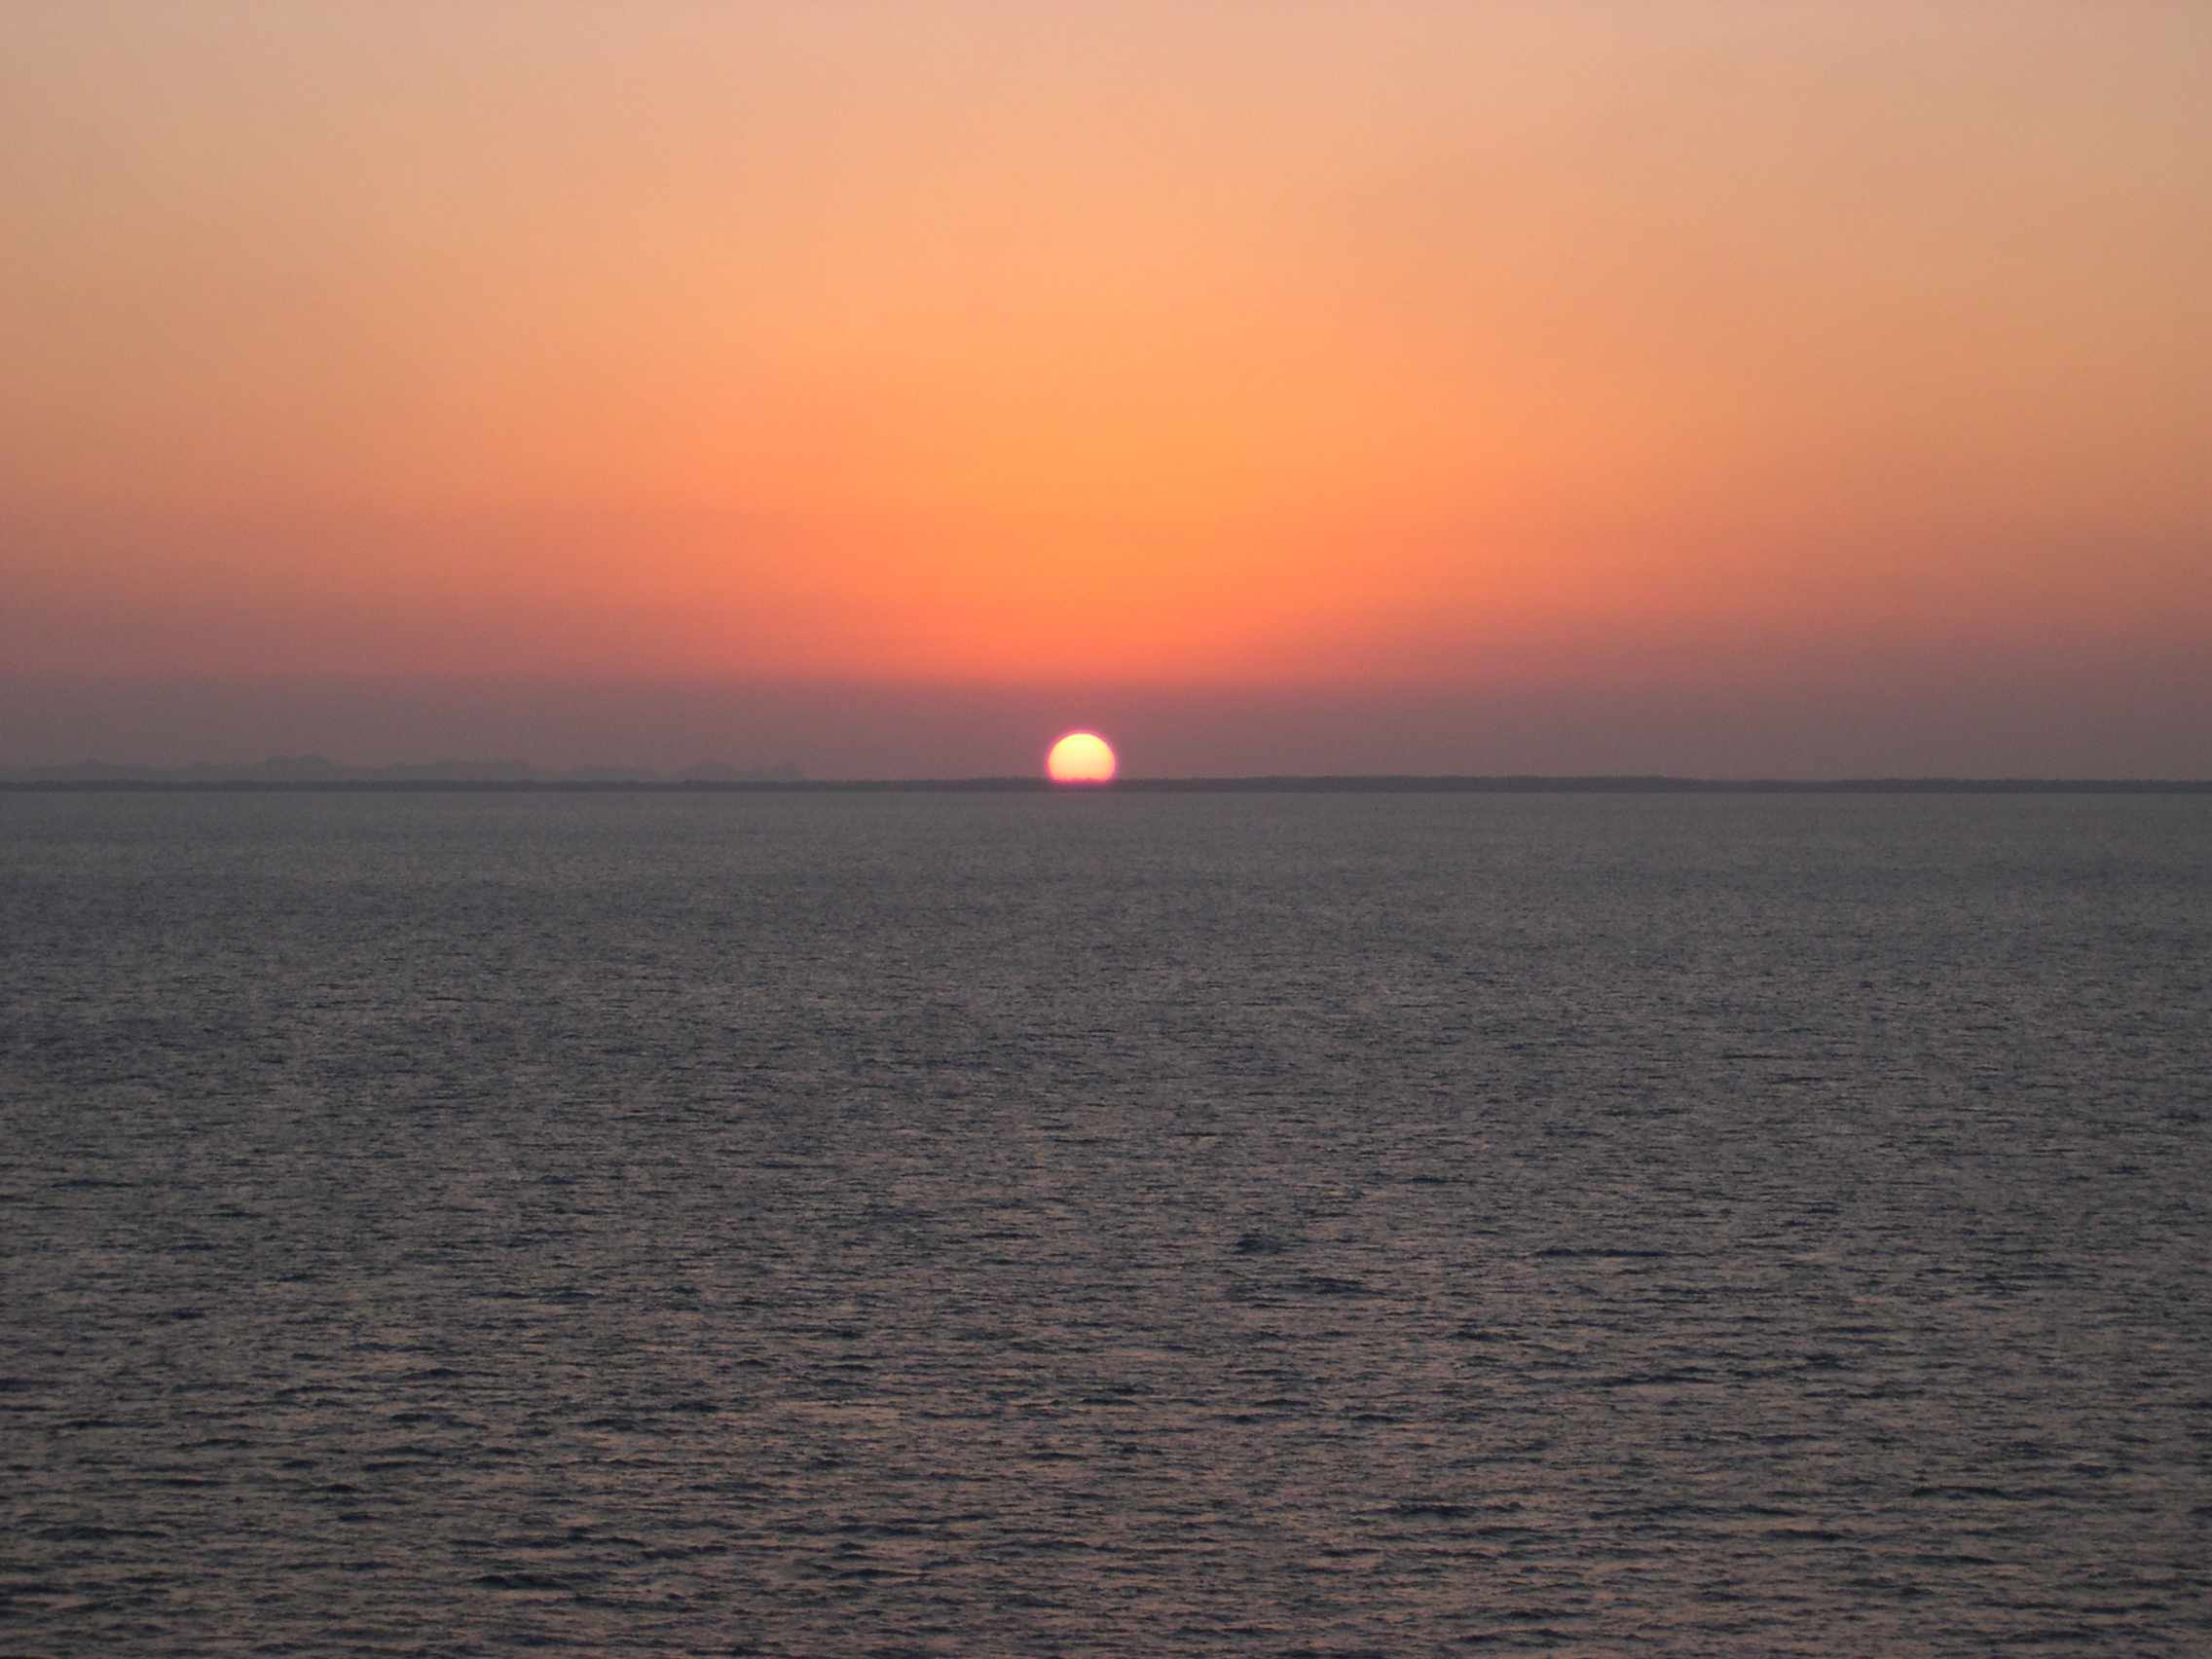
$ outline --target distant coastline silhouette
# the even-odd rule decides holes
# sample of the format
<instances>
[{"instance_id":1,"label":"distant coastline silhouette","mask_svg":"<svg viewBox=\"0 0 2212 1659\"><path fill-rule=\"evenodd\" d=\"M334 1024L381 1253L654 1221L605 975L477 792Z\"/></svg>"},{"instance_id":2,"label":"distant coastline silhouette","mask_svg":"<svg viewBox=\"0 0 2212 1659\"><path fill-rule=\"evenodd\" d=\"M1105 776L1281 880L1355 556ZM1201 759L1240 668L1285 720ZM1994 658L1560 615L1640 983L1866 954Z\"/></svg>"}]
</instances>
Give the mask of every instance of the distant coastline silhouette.
<instances>
[{"instance_id":1,"label":"distant coastline silhouette","mask_svg":"<svg viewBox=\"0 0 2212 1659\"><path fill-rule=\"evenodd\" d=\"M804 779L800 768L789 762L743 767L706 760L679 772L663 773L644 766L592 764L566 770L540 767L525 761L442 761L366 766L345 766L318 756L274 757L251 763L197 762L174 768L90 759L72 764L0 769L0 783L18 785L110 787L210 787L267 786L290 788L328 786L480 787L496 785L748 785L794 783Z\"/></svg>"},{"instance_id":2,"label":"distant coastline silhouette","mask_svg":"<svg viewBox=\"0 0 2212 1659\"><path fill-rule=\"evenodd\" d=\"M814 780L793 762L744 768L708 761L672 774L638 766L587 765L561 772L521 762L440 762L354 768L312 756L275 758L247 764L196 763L176 768L99 762L0 770L0 791L380 792L797 793L858 792L1050 793L1051 782L1036 776ZM1092 789L1124 793L1806 793L1893 794L2117 793L2192 794L2212 793L2212 779L2120 779L1895 777L1821 779L1714 778L1658 775L1277 774L1257 776L1121 777Z\"/></svg>"}]
</instances>

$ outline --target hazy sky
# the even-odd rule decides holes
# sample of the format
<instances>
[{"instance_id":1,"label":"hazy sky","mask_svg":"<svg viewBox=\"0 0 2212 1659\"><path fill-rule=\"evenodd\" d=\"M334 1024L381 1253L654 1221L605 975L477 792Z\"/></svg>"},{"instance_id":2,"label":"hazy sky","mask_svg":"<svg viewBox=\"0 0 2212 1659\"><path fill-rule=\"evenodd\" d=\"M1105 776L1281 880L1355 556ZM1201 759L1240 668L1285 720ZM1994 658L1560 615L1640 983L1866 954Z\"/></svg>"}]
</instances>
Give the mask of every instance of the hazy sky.
<instances>
[{"instance_id":1,"label":"hazy sky","mask_svg":"<svg viewBox=\"0 0 2212 1659\"><path fill-rule=\"evenodd\" d=\"M365 760L472 754L548 759L798 761L816 773L1029 769L1055 723L1120 723L1125 770L2212 771L2212 8L2199 4L1565 3L615 4L11 3L0 33L0 760L250 758L278 746Z\"/></svg>"}]
</instances>

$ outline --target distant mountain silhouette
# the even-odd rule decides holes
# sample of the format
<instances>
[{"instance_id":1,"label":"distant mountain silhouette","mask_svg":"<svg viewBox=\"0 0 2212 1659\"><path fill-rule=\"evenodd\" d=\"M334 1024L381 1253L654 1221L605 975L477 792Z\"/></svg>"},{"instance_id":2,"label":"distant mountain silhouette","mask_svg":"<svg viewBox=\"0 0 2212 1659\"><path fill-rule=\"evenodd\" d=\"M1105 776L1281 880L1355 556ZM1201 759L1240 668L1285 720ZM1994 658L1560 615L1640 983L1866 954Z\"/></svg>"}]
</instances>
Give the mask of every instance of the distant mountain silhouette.
<instances>
[{"instance_id":1,"label":"distant mountain silhouette","mask_svg":"<svg viewBox=\"0 0 2212 1659\"><path fill-rule=\"evenodd\" d=\"M789 762L763 767L740 768L717 762L701 762L675 776L676 781L724 783L780 782L799 782L805 776L796 765Z\"/></svg>"},{"instance_id":2,"label":"distant mountain silhouette","mask_svg":"<svg viewBox=\"0 0 2212 1659\"><path fill-rule=\"evenodd\" d=\"M442 761L365 767L341 765L319 756L276 756L252 763L196 763L166 769L140 763L114 763L93 759L70 764L0 769L0 781L19 783L665 783L669 782L771 783L803 781L803 772L793 763L744 768L706 760L681 772L664 774L639 766L588 765L562 772L520 761Z\"/></svg>"},{"instance_id":3,"label":"distant mountain silhouette","mask_svg":"<svg viewBox=\"0 0 2212 1659\"><path fill-rule=\"evenodd\" d=\"M809 780L794 763L744 768L708 761L666 775L641 767L589 765L562 772L520 762L447 761L350 768L312 755L238 764L198 763L170 769L89 760L69 765L0 769L0 790L92 791L168 790L302 791L572 790L585 792L757 790L810 793L1051 793L1060 787L1035 775L942 778ZM1679 794L1683 793L1934 794L2124 793L2212 795L2212 780L1978 778L1708 779L1653 775L1560 776L1529 775L1272 775L1268 776L1123 778L1088 788L1123 793L1435 793Z\"/></svg>"}]
</instances>

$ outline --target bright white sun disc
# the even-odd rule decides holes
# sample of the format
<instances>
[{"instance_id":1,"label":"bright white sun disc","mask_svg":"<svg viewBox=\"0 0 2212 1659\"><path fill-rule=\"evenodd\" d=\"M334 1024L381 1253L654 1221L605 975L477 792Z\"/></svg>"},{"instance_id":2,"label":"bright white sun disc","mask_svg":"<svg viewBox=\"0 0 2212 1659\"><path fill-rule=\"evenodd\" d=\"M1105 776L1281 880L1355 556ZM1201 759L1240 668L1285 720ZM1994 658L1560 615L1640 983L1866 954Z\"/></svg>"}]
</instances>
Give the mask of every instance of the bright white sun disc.
<instances>
[{"instance_id":1,"label":"bright white sun disc","mask_svg":"<svg viewBox=\"0 0 2212 1659\"><path fill-rule=\"evenodd\" d=\"M1052 747L1047 760L1048 774L1053 782L1062 784L1104 783L1114 778L1117 763L1114 751L1103 739L1090 732L1077 731L1063 736Z\"/></svg>"}]
</instances>

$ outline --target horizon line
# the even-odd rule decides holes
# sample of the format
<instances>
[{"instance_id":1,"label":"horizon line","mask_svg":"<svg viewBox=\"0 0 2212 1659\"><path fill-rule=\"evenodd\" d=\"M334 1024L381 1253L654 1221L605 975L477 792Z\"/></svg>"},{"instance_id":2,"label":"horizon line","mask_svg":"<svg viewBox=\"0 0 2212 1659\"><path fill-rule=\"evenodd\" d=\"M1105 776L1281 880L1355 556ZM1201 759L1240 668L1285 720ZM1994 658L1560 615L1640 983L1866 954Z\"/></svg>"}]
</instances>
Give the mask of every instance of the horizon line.
<instances>
[{"instance_id":1,"label":"horizon line","mask_svg":"<svg viewBox=\"0 0 2212 1659\"><path fill-rule=\"evenodd\" d=\"M1691 793L2212 794L2212 779L2164 779L1889 776L1821 779L1687 777L1662 774L1268 774L1245 776L1120 778L1097 784L1061 784L1031 775L886 779L390 779L0 778L0 792L34 793Z\"/></svg>"}]
</instances>

